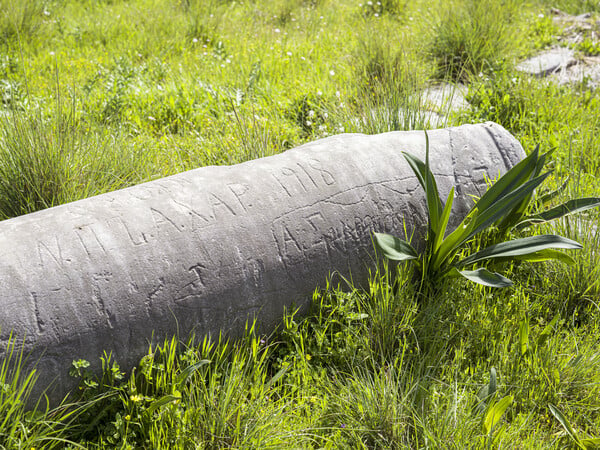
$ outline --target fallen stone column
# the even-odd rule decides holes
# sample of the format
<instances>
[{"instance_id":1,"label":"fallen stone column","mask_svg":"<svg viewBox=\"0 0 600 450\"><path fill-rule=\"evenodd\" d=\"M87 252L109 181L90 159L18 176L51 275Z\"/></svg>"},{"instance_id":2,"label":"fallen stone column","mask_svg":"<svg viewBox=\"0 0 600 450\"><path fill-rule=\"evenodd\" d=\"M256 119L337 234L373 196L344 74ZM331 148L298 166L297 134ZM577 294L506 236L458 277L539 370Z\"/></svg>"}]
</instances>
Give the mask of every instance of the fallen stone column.
<instances>
[{"instance_id":1,"label":"fallen stone column","mask_svg":"<svg viewBox=\"0 0 600 450\"><path fill-rule=\"evenodd\" d=\"M37 394L51 383L50 399L56 404L75 384L67 373L73 359L84 358L97 367L103 351L109 351L125 370L132 368L147 351L149 343L177 333L182 337L225 331L235 334L243 330L246 320L255 317L266 332L278 323L285 307L306 305L315 289L335 270L359 283L366 281L373 254L372 230L403 235L404 220L409 233L426 223L426 207L423 192L400 151L407 151L424 158L425 138L423 131L389 133L372 136L349 134L329 137L277 155L232 166L207 167L0 222L0 359L4 353L10 333L30 351L29 368L36 362L39 375ZM485 179L506 171L524 156L521 146L503 127L490 123L429 131L431 165L444 199L453 184L457 194L451 221L455 226L472 203L470 195L480 195L487 188Z\"/></svg>"}]
</instances>

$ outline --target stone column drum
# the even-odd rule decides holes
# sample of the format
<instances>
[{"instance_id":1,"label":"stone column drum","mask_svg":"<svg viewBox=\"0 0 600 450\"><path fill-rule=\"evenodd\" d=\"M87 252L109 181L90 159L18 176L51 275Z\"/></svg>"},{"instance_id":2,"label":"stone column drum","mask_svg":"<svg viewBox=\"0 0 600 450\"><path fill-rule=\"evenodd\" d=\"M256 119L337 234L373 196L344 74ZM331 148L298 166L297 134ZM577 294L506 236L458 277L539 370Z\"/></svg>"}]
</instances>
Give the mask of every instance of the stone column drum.
<instances>
[{"instance_id":1,"label":"stone column drum","mask_svg":"<svg viewBox=\"0 0 600 450\"><path fill-rule=\"evenodd\" d=\"M36 363L39 376L36 395L51 384L48 397L56 404L75 384L67 373L73 359L88 359L97 370L102 352L110 352L123 369L131 369L147 351L150 340L159 341L170 335L239 333L248 319L257 318L262 330L269 331L279 322L285 307L306 306L314 289L335 271L359 283L364 282L373 263L372 231L389 232L404 237L404 222L409 233L426 223L424 194L400 151L406 151L424 158L425 138L423 130L375 135L345 134L322 139L276 155L232 166L206 167L0 222L0 360L4 355L10 333L29 355L27 371ZM454 184L457 196L451 221L456 225L472 203L471 195L482 195L488 178L505 172L525 155L520 143L499 125L488 123L430 131L430 160L443 197Z\"/></svg>"}]
</instances>

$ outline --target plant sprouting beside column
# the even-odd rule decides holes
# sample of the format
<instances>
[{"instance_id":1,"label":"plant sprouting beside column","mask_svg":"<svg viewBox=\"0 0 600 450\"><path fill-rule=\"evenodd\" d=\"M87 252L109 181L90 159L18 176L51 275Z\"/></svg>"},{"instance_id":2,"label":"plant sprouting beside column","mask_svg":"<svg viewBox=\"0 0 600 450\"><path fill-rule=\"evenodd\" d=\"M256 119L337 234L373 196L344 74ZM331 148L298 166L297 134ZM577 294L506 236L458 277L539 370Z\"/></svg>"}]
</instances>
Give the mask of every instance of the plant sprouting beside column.
<instances>
[{"instance_id":1,"label":"plant sprouting beside column","mask_svg":"<svg viewBox=\"0 0 600 450\"><path fill-rule=\"evenodd\" d=\"M436 181L429 164L429 140L426 132L426 152L425 163L412 154L402 152L425 192L428 218L425 250L421 254L408 242L392 235L381 233L374 233L376 245L390 261L412 261L420 275L420 288L437 285L442 279L462 276L476 283L491 287L508 287L514 283L499 273L488 270L481 264L493 262L522 261L538 262L552 259L571 264L575 261L561 250L583 248L579 243L567 238L552 234L538 235L510 240L505 240L512 230L520 230L532 225L546 222L574 213L600 206L600 198L593 197L571 200L554 208L540 212L528 213L539 204L543 204L556 196L560 189L537 201L535 191L552 172L542 172L549 153L539 154L539 147L495 182L473 206L461 223L452 232L446 232L454 197L454 186L450 191L444 205L439 195ZM490 233L492 244L478 251L468 254L468 245L484 233Z\"/></svg>"}]
</instances>

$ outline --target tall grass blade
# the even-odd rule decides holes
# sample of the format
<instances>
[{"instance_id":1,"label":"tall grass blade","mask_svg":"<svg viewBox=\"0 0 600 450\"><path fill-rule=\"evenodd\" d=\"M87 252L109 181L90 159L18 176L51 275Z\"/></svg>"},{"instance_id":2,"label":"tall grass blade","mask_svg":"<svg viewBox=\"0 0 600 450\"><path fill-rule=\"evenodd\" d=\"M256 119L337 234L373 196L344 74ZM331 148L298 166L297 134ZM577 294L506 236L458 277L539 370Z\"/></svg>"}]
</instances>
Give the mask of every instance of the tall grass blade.
<instances>
[{"instance_id":1,"label":"tall grass blade","mask_svg":"<svg viewBox=\"0 0 600 450\"><path fill-rule=\"evenodd\" d=\"M526 354L529 347L529 321L525 317L521 322L519 328L519 342L521 354L523 356Z\"/></svg>"},{"instance_id":2,"label":"tall grass blade","mask_svg":"<svg viewBox=\"0 0 600 450\"><path fill-rule=\"evenodd\" d=\"M481 388L477 394L480 401L476 405L475 409L478 413L482 413L485 411L486 403L489 400L496 394L497 390L497 375L496 370L493 366L490 370L490 379L487 385L485 385Z\"/></svg>"},{"instance_id":3,"label":"tall grass blade","mask_svg":"<svg viewBox=\"0 0 600 450\"><path fill-rule=\"evenodd\" d=\"M580 441L583 446L586 450L597 450L600 446L600 438L584 438L580 439Z\"/></svg>"},{"instance_id":4,"label":"tall grass blade","mask_svg":"<svg viewBox=\"0 0 600 450\"><path fill-rule=\"evenodd\" d=\"M556 314L554 318L544 328L538 337L536 344L536 347L539 348L543 346L554 330L554 327L557 323L560 318L560 314Z\"/></svg>"},{"instance_id":5,"label":"tall grass blade","mask_svg":"<svg viewBox=\"0 0 600 450\"><path fill-rule=\"evenodd\" d=\"M181 400L181 395L173 395L169 394L164 396L157 400L151 403L151 405L144 411L149 417L158 409L168 404Z\"/></svg>"},{"instance_id":6,"label":"tall grass blade","mask_svg":"<svg viewBox=\"0 0 600 450\"><path fill-rule=\"evenodd\" d=\"M287 373L290 367L289 366L285 366L276 373L265 385L265 390L266 390L270 389L273 385L274 384Z\"/></svg>"},{"instance_id":7,"label":"tall grass blade","mask_svg":"<svg viewBox=\"0 0 600 450\"><path fill-rule=\"evenodd\" d=\"M584 446L577 434L568 420L564 415L558 408L551 404L548 405L548 406L552 414L560 423L568 434L579 447L585 450L587 447Z\"/></svg>"},{"instance_id":8,"label":"tall grass blade","mask_svg":"<svg viewBox=\"0 0 600 450\"><path fill-rule=\"evenodd\" d=\"M565 190L568 185L570 181L570 177L567 176L565 180L559 187L552 191L547 193L540 196L538 200L541 205L546 205L551 202Z\"/></svg>"},{"instance_id":9,"label":"tall grass blade","mask_svg":"<svg viewBox=\"0 0 600 450\"><path fill-rule=\"evenodd\" d=\"M179 390L182 390L185 384L193 374L195 372L201 367L205 365L210 363L212 361L204 359L196 363L189 366L182 370L175 380L175 384Z\"/></svg>"}]
</instances>

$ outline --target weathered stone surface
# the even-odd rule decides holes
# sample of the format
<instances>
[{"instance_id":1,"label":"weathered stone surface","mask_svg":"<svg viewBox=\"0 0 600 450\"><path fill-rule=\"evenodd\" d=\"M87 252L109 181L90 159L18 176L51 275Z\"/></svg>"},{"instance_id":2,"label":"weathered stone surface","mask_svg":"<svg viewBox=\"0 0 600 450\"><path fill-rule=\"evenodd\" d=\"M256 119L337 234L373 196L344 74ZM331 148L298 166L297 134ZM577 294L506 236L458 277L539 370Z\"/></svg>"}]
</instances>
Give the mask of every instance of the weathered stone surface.
<instances>
[{"instance_id":1,"label":"weathered stone surface","mask_svg":"<svg viewBox=\"0 0 600 450\"><path fill-rule=\"evenodd\" d=\"M146 352L150 341L160 341L166 336L241 331L247 318L257 317L265 331L277 324L285 306L306 304L313 291L333 270L364 283L372 259L371 231L402 233L404 219L409 233L425 222L425 201L419 185L402 156L401 150L424 156L424 132L393 132L375 136L341 135L320 140L278 155L233 166L202 168L144 184L0 222L0 358L11 332L31 354L30 365L37 361L40 380L37 393L53 381L50 397L56 403L74 384L67 374L72 359L86 358L96 366L105 349L126 369L132 368ZM506 130L493 123L430 131L432 167L444 197L452 185L458 186L452 221L455 225L470 205L470 195L484 192L486 176L495 176L515 164L524 155L521 146Z\"/></svg>"},{"instance_id":2,"label":"weathered stone surface","mask_svg":"<svg viewBox=\"0 0 600 450\"><path fill-rule=\"evenodd\" d=\"M453 113L463 110L469 109L470 105L466 98L468 91L468 87L463 84L440 83L428 87L420 93L420 102L422 106L422 110L424 122L432 128L444 127L448 122L448 117Z\"/></svg>"},{"instance_id":3,"label":"weathered stone surface","mask_svg":"<svg viewBox=\"0 0 600 450\"><path fill-rule=\"evenodd\" d=\"M553 79L560 85L576 83L584 83L589 89L597 89L600 85L600 57L595 56L593 57L584 57L576 64L552 74L551 77Z\"/></svg>"},{"instance_id":4,"label":"weathered stone surface","mask_svg":"<svg viewBox=\"0 0 600 450\"><path fill-rule=\"evenodd\" d=\"M563 47L557 48L542 52L536 56L521 63L516 67L520 70L539 77L545 77L561 85L577 83L583 83L587 88L596 89L600 84L600 56L585 56L573 50L578 48L578 44L588 40L593 43L597 43L598 30L600 30L600 22L596 21L591 13L585 13L577 16L573 16L552 7L553 21L562 29L557 39Z\"/></svg>"},{"instance_id":5,"label":"weathered stone surface","mask_svg":"<svg viewBox=\"0 0 600 450\"><path fill-rule=\"evenodd\" d=\"M454 112L470 108L470 105L466 99L466 96L468 92L468 87L463 84L440 83L436 85L431 86L424 90L423 95L423 101L425 108L442 113Z\"/></svg>"},{"instance_id":6,"label":"weathered stone surface","mask_svg":"<svg viewBox=\"0 0 600 450\"><path fill-rule=\"evenodd\" d=\"M535 56L520 63L516 66L517 70L539 77L543 77L570 66L576 63L573 50L566 48L560 47L545 51Z\"/></svg>"}]
</instances>

